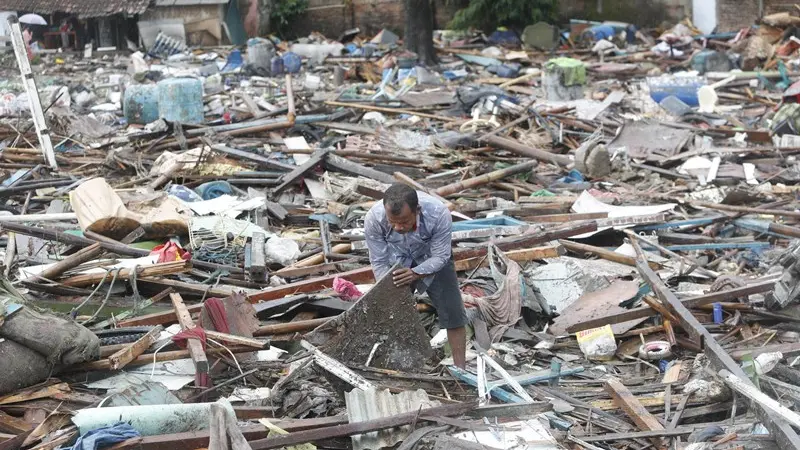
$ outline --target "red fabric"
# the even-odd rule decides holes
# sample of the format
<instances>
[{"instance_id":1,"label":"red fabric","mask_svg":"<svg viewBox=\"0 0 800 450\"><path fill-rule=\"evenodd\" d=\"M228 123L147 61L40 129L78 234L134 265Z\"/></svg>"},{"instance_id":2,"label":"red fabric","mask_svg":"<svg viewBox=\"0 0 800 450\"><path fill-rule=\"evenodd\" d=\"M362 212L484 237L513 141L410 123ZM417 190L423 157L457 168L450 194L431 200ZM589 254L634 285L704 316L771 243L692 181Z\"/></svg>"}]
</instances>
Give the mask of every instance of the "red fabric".
<instances>
[{"instance_id":1,"label":"red fabric","mask_svg":"<svg viewBox=\"0 0 800 450\"><path fill-rule=\"evenodd\" d=\"M150 254L158 254L158 258L157 263L173 262L178 261L183 261L191 259L191 253L185 250L177 243L169 240L167 243L154 247Z\"/></svg>"},{"instance_id":2,"label":"red fabric","mask_svg":"<svg viewBox=\"0 0 800 450\"><path fill-rule=\"evenodd\" d=\"M484 289L478 286L472 284L468 284L460 290L465 294L471 295L473 297L483 297L487 295Z\"/></svg>"},{"instance_id":3,"label":"red fabric","mask_svg":"<svg viewBox=\"0 0 800 450\"><path fill-rule=\"evenodd\" d=\"M196 327L188 330L184 330L177 334L172 337L172 341L177 345L182 348L186 348L188 344L188 339L196 339L200 341L204 351L206 348L206 334L203 328L199 327Z\"/></svg>"},{"instance_id":4,"label":"red fabric","mask_svg":"<svg viewBox=\"0 0 800 450\"><path fill-rule=\"evenodd\" d=\"M333 282L333 288L339 295L340 293L342 299L346 301L354 301L359 299L363 295L355 285L351 282L345 279L340 278L336 277Z\"/></svg>"},{"instance_id":5,"label":"red fabric","mask_svg":"<svg viewBox=\"0 0 800 450\"><path fill-rule=\"evenodd\" d=\"M221 298L210 298L205 301L204 306L207 312L215 330L222 333L231 334L224 303Z\"/></svg>"}]
</instances>

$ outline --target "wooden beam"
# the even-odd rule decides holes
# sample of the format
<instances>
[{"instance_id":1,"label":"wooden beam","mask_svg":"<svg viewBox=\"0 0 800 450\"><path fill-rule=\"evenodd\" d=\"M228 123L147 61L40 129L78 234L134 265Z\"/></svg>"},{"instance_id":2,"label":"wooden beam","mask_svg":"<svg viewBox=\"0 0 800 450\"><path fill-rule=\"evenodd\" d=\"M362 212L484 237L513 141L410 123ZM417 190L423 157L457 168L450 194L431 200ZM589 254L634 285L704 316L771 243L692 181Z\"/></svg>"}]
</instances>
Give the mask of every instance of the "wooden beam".
<instances>
[{"instance_id":1,"label":"wooden beam","mask_svg":"<svg viewBox=\"0 0 800 450\"><path fill-rule=\"evenodd\" d=\"M578 253L585 255L593 255L606 260L611 261L630 266L635 267L636 263L636 259L632 257L607 249L586 244L578 243L566 240L559 240L559 243L569 250ZM649 262L650 266L654 269L658 269L659 265L653 262Z\"/></svg>"},{"instance_id":2,"label":"wooden beam","mask_svg":"<svg viewBox=\"0 0 800 450\"><path fill-rule=\"evenodd\" d=\"M325 151L318 151L310 157L307 161L281 177L281 183L272 190L271 195L275 196L297 181L308 172L321 163L326 158L327 152Z\"/></svg>"},{"instance_id":3,"label":"wooden beam","mask_svg":"<svg viewBox=\"0 0 800 450\"><path fill-rule=\"evenodd\" d=\"M688 308L696 308L710 304L740 297L745 297L749 295L771 291L774 287L774 281L769 281L724 291L711 293L687 299L680 301ZM657 313L651 307L640 307L615 315L589 319L581 323L568 328L567 332L572 333L609 324L621 323L631 320L650 317Z\"/></svg>"},{"instance_id":4,"label":"wooden beam","mask_svg":"<svg viewBox=\"0 0 800 450\"><path fill-rule=\"evenodd\" d=\"M548 258L554 258L564 254L563 247L559 246L546 246L533 248L507 251L504 254L510 259L517 262L526 262L534 260L538 260ZM456 271L461 271L472 270L478 267L488 266L488 261L486 257L478 257L455 261Z\"/></svg>"},{"instance_id":5,"label":"wooden beam","mask_svg":"<svg viewBox=\"0 0 800 450\"><path fill-rule=\"evenodd\" d=\"M79 250L62 260L45 269L36 276L27 277L26 281L35 282L40 279L53 280L65 272L84 263L98 258L104 251L99 243L95 243Z\"/></svg>"},{"instance_id":6,"label":"wooden beam","mask_svg":"<svg viewBox=\"0 0 800 450\"><path fill-rule=\"evenodd\" d=\"M502 169L497 170L475 177L449 184L436 189L434 192L439 196L445 197L459 192L479 186L530 170L539 163L536 161L528 161L523 163L518 164Z\"/></svg>"},{"instance_id":7,"label":"wooden beam","mask_svg":"<svg viewBox=\"0 0 800 450\"><path fill-rule=\"evenodd\" d=\"M164 327L159 325L155 327L133 343L127 345L112 355L108 357L108 360L112 370L120 370L137 357L142 354L154 343L155 343Z\"/></svg>"},{"instance_id":8,"label":"wooden beam","mask_svg":"<svg viewBox=\"0 0 800 450\"><path fill-rule=\"evenodd\" d=\"M1 397L0 398L0 405L5 405L44 398L47 398L60 393L71 392L68 383L57 383L45 387L37 388L32 388L20 391Z\"/></svg>"},{"instance_id":9,"label":"wooden beam","mask_svg":"<svg viewBox=\"0 0 800 450\"><path fill-rule=\"evenodd\" d=\"M195 339L187 339L187 348L196 368L196 380L198 380L208 373L209 365L203 346L199 340ZM183 330L195 329L196 325L192 320L190 314L179 293L173 293L170 296L178 322Z\"/></svg>"},{"instance_id":10,"label":"wooden beam","mask_svg":"<svg viewBox=\"0 0 800 450\"><path fill-rule=\"evenodd\" d=\"M120 327L148 326L163 325L167 325L179 321L174 311L175 310L156 313L154 313L132 318L119 322ZM190 314L200 312L202 308L202 304L197 304L186 307Z\"/></svg>"},{"instance_id":11,"label":"wooden beam","mask_svg":"<svg viewBox=\"0 0 800 450\"><path fill-rule=\"evenodd\" d=\"M694 341L700 345L704 353L715 369L727 371L739 378L744 385L754 386L742 369L719 344L714 337L697 319L660 278L647 264L643 253L636 240L636 235L626 230L637 253L637 269L642 277L651 287L653 291L667 308L679 319L681 326ZM800 438L788 422L779 414L759 403L754 403L756 414L761 422L766 426L780 448L797 448L800 443Z\"/></svg>"},{"instance_id":12,"label":"wooden beam","mask_svg":"<svg viewBox=\"0 0 800 450\"><path fill-rule=\"evenodd\" d=\"M215 340L224 342L229 344L233 344L247 346L260 350L262 349L269 348L269 342L263 341L256 339L228 334L210 330L205 330L207 337Z\"/></svg>"},{"instance_id":13,"label":"wooden beam","mask_svg":"<svg viewBox=\"0 0 800 450\"><path fill-rule=\"evenodd\" d=\"M300 321L261 326L253 332L253 336L267 336L285 334L310 331L324 324L329 321L332 317L326 317L322 318L305 320Z\"/></svg>"},{"instance_id":14,"label":"wooden beam","mask_svg":"<svg viewBox=\"0 0 800 450\"><path fill-rule=\"evenodd\" d=\"M142 279L138 282L148 284L157 285L163 289L168 288L172 288L176 291L192 294L204 297L216 297L225 298L237 292L238 291L226 288L216 287L210 284L205 284L182 282L182 281L163 278L153 278Z\"/></svg>"},{"instance_id":15,"label":"wooden beam","mask_svg":"<svg viewBox=\"0 0 800 450\"><path fill-rule=\"evenodd\" d=\"M621 408L633 421L642 431L663 431L665 428L636 398L627 387L623 385L620 381L614 378L605 379L604 388L614 400L617 406ZM664 444L661 438L654 438L653 442L656 448L663 448Z\"/></svg>"},{"instance_id":16,"label":"wooden beam","mask_svg":"<svg viewBox=\"0 0 800 450\"><path fill-rule=\"evenodd\" d=\"M191 268L191 260L179 261L163 263L139 267L135 268L137 278L143 278L188 272ZM114 277L116 268L107 272L83 274L74 276L60 281L61 284L74 287L84 287L93 285L105 280L109 283ZM121 269L116 276L117 281L127 280L131 278L134 269Z\"/></svg>"},{"instance_id":17,"label":"wooden beam","mask_svg":"<svg viewBox=\"0 0 800 450\"><path fill-rule=\"evenodd\" d=\"M505 251L523 248L527 248L563 238L569 237L598 230L596 222L585 222L556 229L537 232L526 233L519 236L515 236L498 239L492 242L501 250ZM453 251L453 256L455 260L459 260L480 257L486 255L488 250L488 244L484 246L466 249L457 249Z\"/></svg>"},{"instance_id":18,"label":"wooden beam","mask_svg":"<svg viewBox=\"0 0 800 450\"><path fill-rule=\"evenodd\" d=\"M800 428L800 415L784 406L779 402L761 391L751 383L744 380L738 377L726 369L721 369L718 374L729 387L779 417L796 427ZM800 441L794 443L800 446Z\"/></svg>"},{"instance_id":19,"label":"wooden beam","mask_svg":"<svg viewBox=\"0 0 800 450\"><path fill-rule=\"evenodd\" d=\"M183 349L174 351L162 351L155 355L151 354L143 354L128 363L128 367L145 365L157 362L172 361L191 357L190 353L188 349ZM108 358L96 361L74 365L64 368L64 371L71 373L79 372L111 370L110 364ZM209 355L215 355L219 353L228 354L228 350L233 353L246 353L254 351L252 347L234 345L236 346L227 346L227 350L222 348L210 348L205 352Z\"/></svg>"},{"instance_id":20,"label":"wooden beam","mask_svg":"<svg viewBox=\"0 0 800 450\"><path fill-rule=\"evenodd\" d=\"M334 278L341 278L346 279L356 284L370 283L374 281L374 276L371 266L368 266L346 272L300 281L266 289L262 291L248 296L248 300L252 303L277 299L285 296L301 293L313 292L332 287Z\"/></svg>"}]
</instances>

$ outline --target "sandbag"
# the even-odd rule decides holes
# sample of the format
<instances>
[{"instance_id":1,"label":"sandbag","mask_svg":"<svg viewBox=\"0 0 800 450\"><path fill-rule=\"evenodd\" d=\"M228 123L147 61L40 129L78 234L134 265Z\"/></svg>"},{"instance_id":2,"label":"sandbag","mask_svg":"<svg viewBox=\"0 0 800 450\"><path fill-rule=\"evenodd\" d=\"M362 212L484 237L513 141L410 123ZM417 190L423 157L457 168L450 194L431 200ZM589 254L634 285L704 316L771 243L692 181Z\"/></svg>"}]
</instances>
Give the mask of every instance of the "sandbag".
<instances>
[{"instance_id":1,"label":"sandbag","mask_svg":"<svg viewBox=\"0 0 800 450\"><path fill-rule=\"evenodd\" d=\"M4 395L30 386L41 382L47 379L50 375L53 367L47 362L46 358L37 352L13 341L7 339L0 342L0 361L3 361L3 376L0 377L0 395Z\"/></svg>"},{"instance_id":2,"label":"sandbag","mask_svg":"<svg viewBox=\"0 0 800 450\"><path fill-rule=\"evenodd\" d=\"M0 328L0 337L16 342L42 355L49 364L54 367L75 364L98 359L100 354L100 342L98 337L88 329L73 321L52 315L40 313L28 307L24 307L7 318ZM2 361L13 361L4 358Z\"/></svg>"}]
</instances>

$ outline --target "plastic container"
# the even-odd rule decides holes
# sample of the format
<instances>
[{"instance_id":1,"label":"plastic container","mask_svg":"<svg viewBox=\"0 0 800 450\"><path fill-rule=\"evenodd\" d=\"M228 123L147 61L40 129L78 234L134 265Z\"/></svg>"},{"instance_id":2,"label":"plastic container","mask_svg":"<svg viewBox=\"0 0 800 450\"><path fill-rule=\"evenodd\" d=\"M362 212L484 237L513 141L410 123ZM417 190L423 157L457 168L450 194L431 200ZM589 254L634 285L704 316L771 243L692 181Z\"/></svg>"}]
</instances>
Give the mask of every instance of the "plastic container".
<instances>
[{"instance_id":1,"label":"plastic container","mask_svg":"<svg viewBox=\"0 0 800 450\"><path fill-rule=\"evenodd\" d=\"M274 45L268 40L261 38L253 38L248 40L247 60L250 65L270 71L271 61L275 54Z\"/></svg>"},{"instance_id":2,"label":"plastic container","mask_svg":"<svg viewBox=\"0 0 800 450\"><path fill-rule=\"evenodd\" d=\"M160 81L158 84L158 93L159 117L169 121L178 122L189 124L200 124L204 122L203 98L203 86L200 80L192 78L172 78Z\"/></svg>"},{"instance_id":3,"label":"plastic container","mask_svg":"<svg viewBox=\"0 0 800 450\"><path fill-rule=\"evenodd\" d=\"M302 65L302 61L300 56L295 53L291 52L287 52L282 57L283 61L284 69L287 73L295 73L299 72Z\"/></svg>"},{"instance_id":4,"label":"plastic container","mask_svg":"<svg viewBox=\"0 0 800 450\"><path fill-rule=\"evenodd\" d=\"M159 108L158 87L153 84L130 84L125 91L123 102L123 107L124 115L128 123L133 124L140 124L144 125L158 120L159 116Z\"/></svg>"},{"instance_id":5,"label":"plastic container","mask_svg":"<svg viewBox=\"0 0 800 450\"><path fill-rule=\"evenodd\" d=\"M272 57L270 65L270 72L272 76L276 76L280 75L284 73L284 62L282 57L276 55Z\"/></svg>"},{"instance_id":6,"label":"plastic container","mask_svg":"<svg viewBox=\"0 0 800 450\"><path fill-rule=\"evenodd\" d=\"M697 94L698 89L707 84L703 78L695 76L676 76L651 77L647 79L651 97L655 102L659 103L668 96L674 96L690 106L699 106L699 102Z\"/></svg>"}]
</instances>

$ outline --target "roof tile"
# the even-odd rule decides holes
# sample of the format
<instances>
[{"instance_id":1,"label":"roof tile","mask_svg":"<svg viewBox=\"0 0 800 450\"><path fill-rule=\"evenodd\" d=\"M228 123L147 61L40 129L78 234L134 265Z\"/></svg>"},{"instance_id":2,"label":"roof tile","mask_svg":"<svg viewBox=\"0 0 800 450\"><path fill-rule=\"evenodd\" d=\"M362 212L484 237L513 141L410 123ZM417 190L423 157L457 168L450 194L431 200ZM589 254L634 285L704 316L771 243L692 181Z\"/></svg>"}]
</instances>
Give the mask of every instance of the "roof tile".
<instances>
[{"instance_id":1,"label":"roof tile","mask_svg":"<svg viewBox=\"0 0 800 450\"><path fill-rule=\"evenodd\" d=\"M48 14L56 12L74 13L80 17L96 17L119 13L136 14L143 13L149 6L151 0L0 0L0 10L37 13L38 14Z\"/></svg>"}]
</instances>

